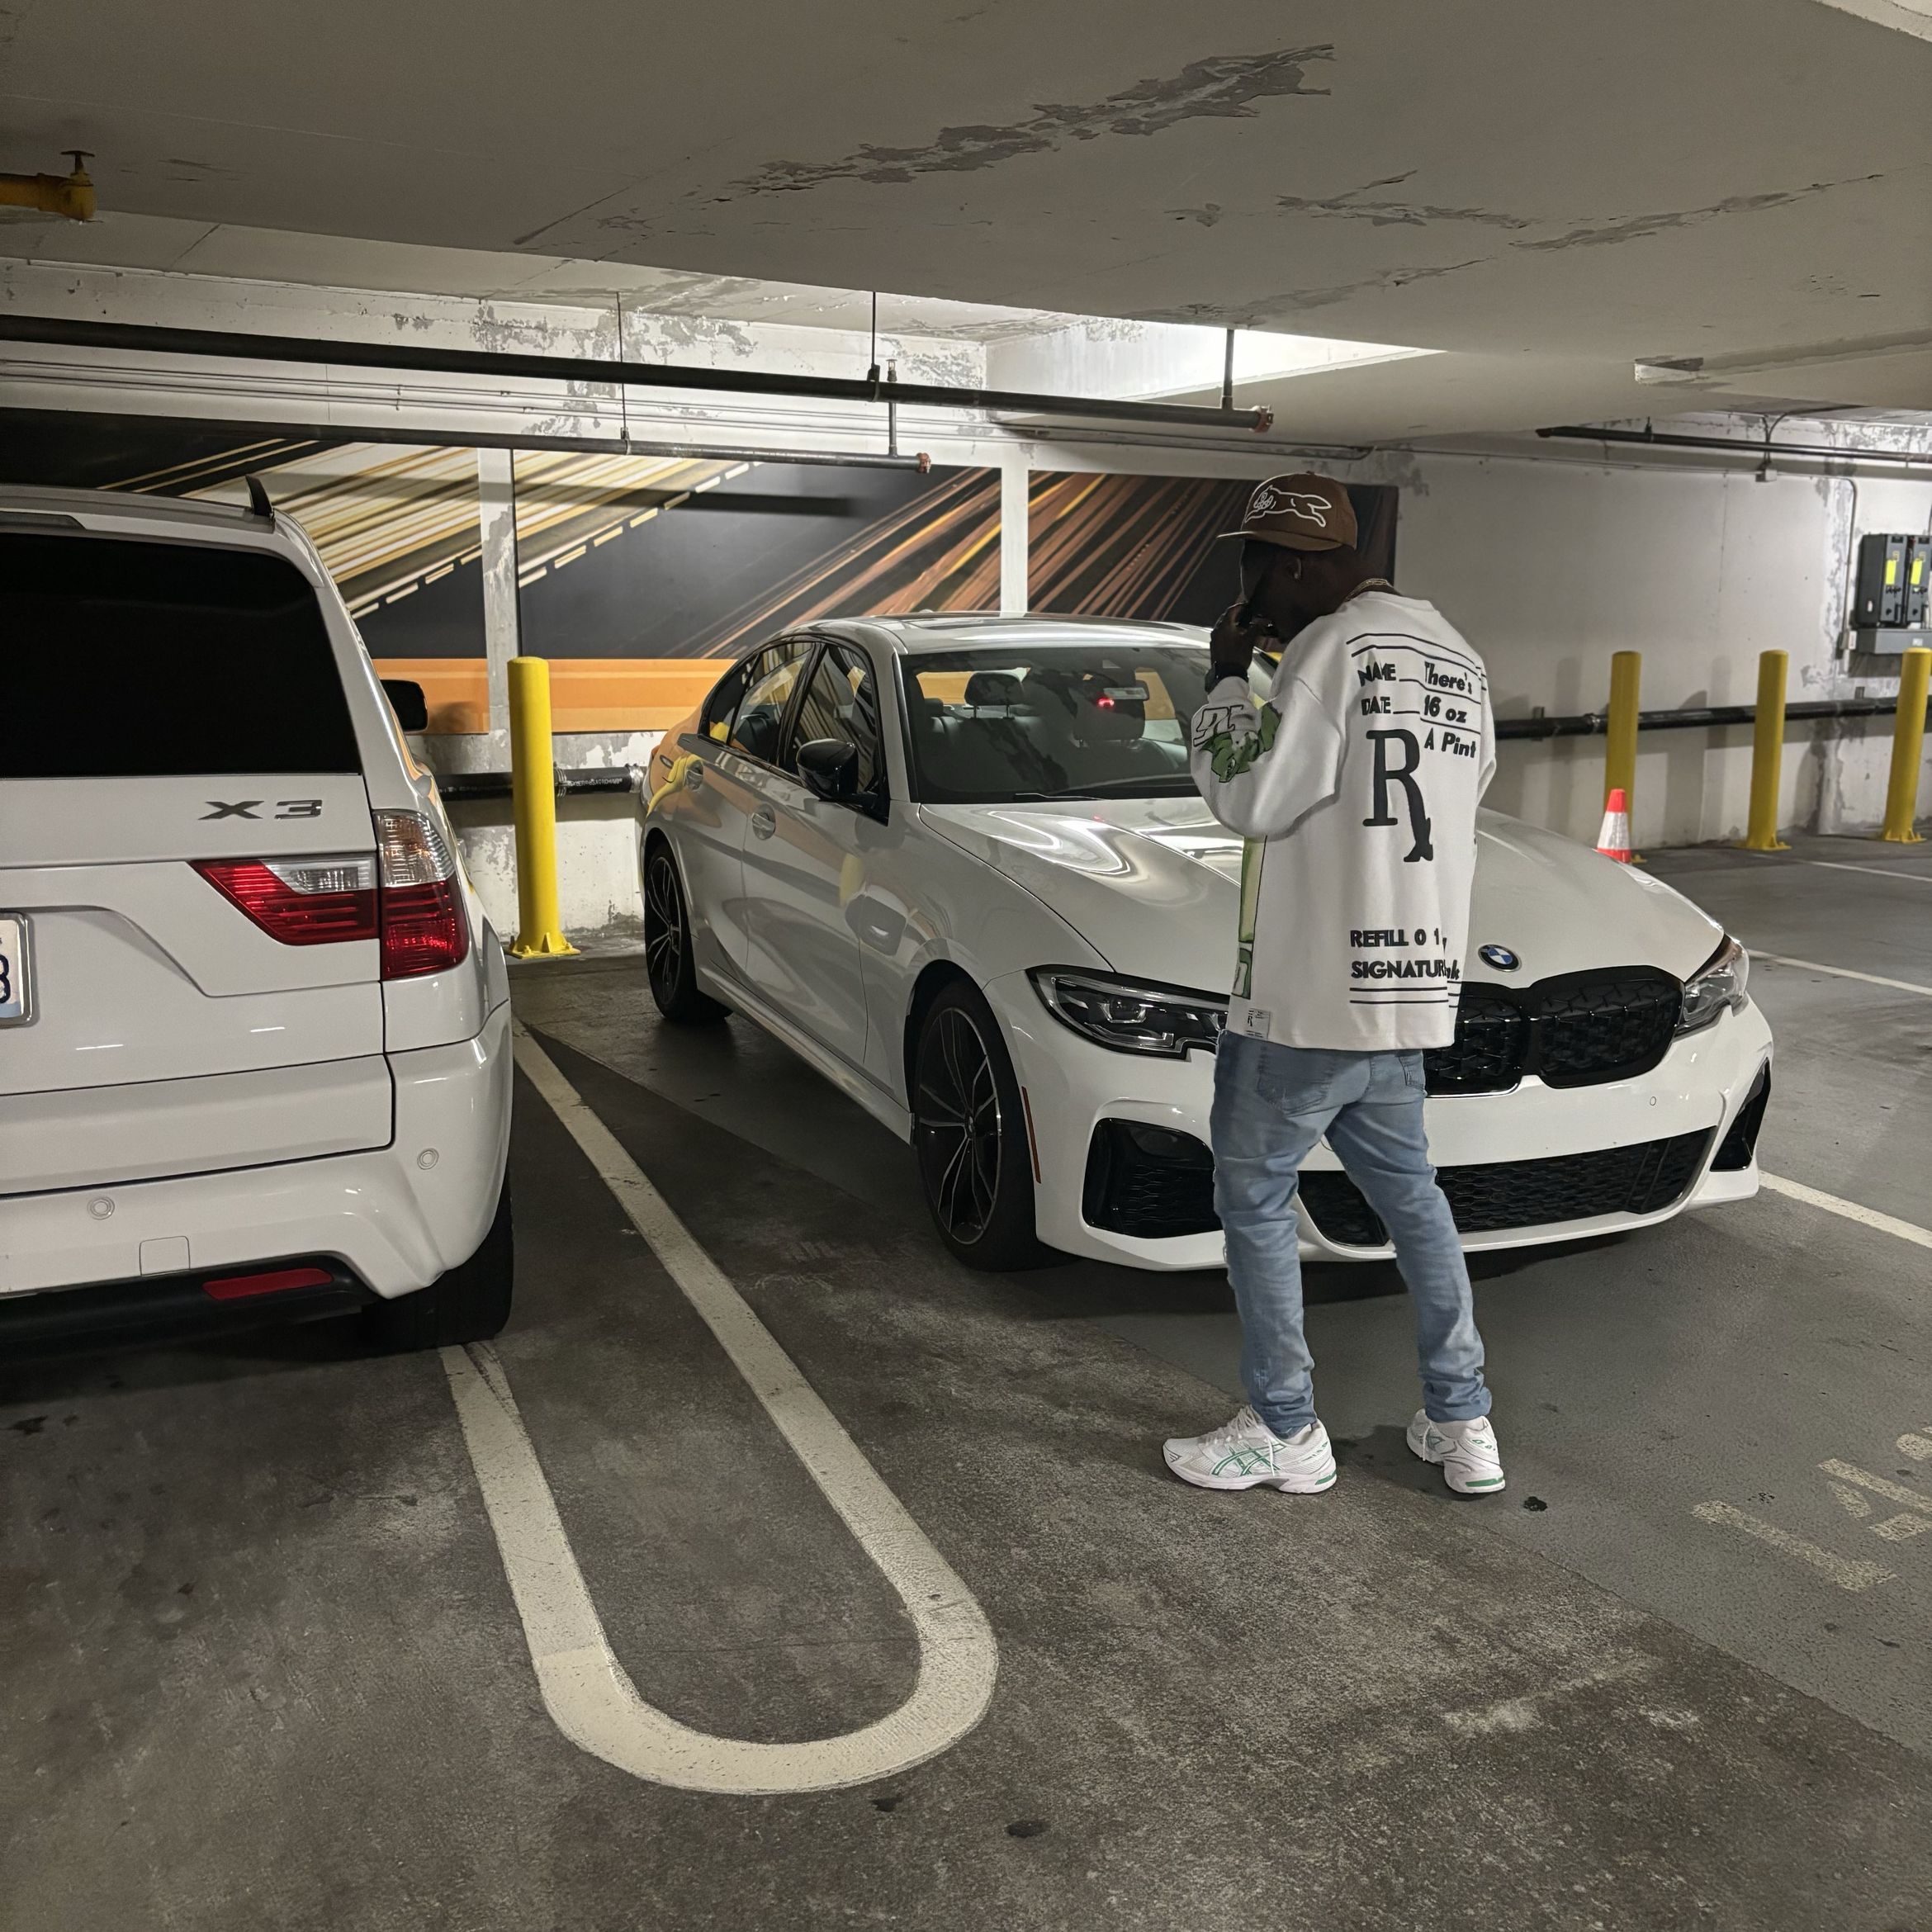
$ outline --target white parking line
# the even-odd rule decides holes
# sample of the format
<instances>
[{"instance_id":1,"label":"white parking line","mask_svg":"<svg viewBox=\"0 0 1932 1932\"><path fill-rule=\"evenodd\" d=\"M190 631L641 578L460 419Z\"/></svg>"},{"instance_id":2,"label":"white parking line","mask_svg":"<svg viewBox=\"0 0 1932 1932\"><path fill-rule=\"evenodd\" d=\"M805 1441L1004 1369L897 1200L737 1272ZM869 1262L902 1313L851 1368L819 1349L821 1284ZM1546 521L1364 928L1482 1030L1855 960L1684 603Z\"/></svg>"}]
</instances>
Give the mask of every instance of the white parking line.
<instances>
[{"instance_id":1,"label":"white parking line","mask_svg":"<svg viewBox=\"0 0 1932 1932\"><path fill-rule=\"evenodd\" d=\"M495 1352L486 1347L442 1352L462 1425L547 1707L561 1731L580 1748L640 1778L688 1790L744 1795L785 1793L844 1788L893 1775L934 1756L967 1735L988 1708L998 1665L996 1641L978 1604L763 1324L559 1069L519 1025L515 1041L517 1063L561 1120L667 1271L710 1328L794 1452L903 1603L919 1642L919 1672L911 1696L895 1711L858 1731L790 1745L751 1742L698 1732L645 1703L612 1651Z\"/></svg>"},{"instance_id":2,"label":"white parking line","mask_svg":"<svg viewBox=\"0 0 1932 1932\"><path fill-rule=\"evenodd\" d=\"M1892 879L1901 879L1917 883L1932 885L1932 874L1913 873L1896 868L1861 864L1848 862L1821 861L1813 859L1802 862L1821 868L1862 873Z\"/></svg>"},{"instance_id":3,"label":"white parking line","mask_svg":"<svg viewBox=\"0 0 1932 1932\"><path fill-rule=\"evenodd\" d=\"M1932 997L1932 986L1882 977L1795 958L1773 954L1751 948L1752 959L1810 971Z\"/></svg>"},{"instance_id":4,"label":"white parking line","mask_svg":"<svg viewBox=\"0 0 1932 1932\"><path fill-rule=\"evenodd\" d=\"M1932 1248L1932 1230L1762 1170L1759 1181L1764 1188L1925 1248Z\"/></svg>"},{"instance_id":5,"label":"white parking line","mask_svg":"<svg viewBox=\"0 0 1932 1932\"><path fill-rule=\"evenodd\" d=\"M1693 1505L1693 1513L1704 1522L1735 1527L1784 1554L1811 1566L1843 1589L1858 1593L1889 1579L1894 1574L1875 1564L1839 1556L1720 1500Z\"/></svg>"}]
</instances>

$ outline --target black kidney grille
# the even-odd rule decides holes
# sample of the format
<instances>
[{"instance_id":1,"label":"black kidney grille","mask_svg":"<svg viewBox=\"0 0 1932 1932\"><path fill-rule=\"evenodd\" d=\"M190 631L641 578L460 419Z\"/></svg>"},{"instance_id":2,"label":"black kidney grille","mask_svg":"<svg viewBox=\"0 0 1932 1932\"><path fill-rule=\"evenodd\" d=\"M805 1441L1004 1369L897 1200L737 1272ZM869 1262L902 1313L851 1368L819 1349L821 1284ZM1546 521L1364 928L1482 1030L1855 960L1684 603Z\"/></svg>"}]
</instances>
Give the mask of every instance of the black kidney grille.
<instances>
[{"instance_id":1,"label":"black kidney grille","mask_svg":"<svg viewBox=\"0 0 1932 1932\"><path fill-rule=\"evenodd\" d=\"M1712 1135L1706 1130L1630 1146L1528 1160L1442 1168L1437 1175L1460 1232L1467 1234L1557 1224L1618 1213L1659 1213L1679 1201L1693 1182ZM1302 1203L1324 1238L1345 1246L1380 1247L1388 1244L1387 1229L1350 1178L1343 1172L1304 1171L1299 1185Z\"/></svg>"},{"instance_id":2,"label":"black kidney grille","mask_svg":"<svg viewBox=\"0 0 1932 1932\"><path fill-rule=\"evenodd\" d=\"M1681 983L1659 968L1636 966L1555 976L1520 988L1467 981L1461 987L1456 1040L1448 1047L1424 1054L1429 1092L1444 1095L1505 1091L1532 1073L1553 1087L1571 1087L1636 1077L1656 1067L1669 1048L1681 1008Z\"/></svg>"},{"instance_id":3,"label":"black kidney grille","mask_svg":"<svg viewBox=\"0 0 1932 1932\"><path fill-rule=\"evenodd\" d=\"M1540 1009L1533 1026L1537 1051L1534 1069L1546 1084L1561 1088L1640 1075L1658 1064L1669 1049L1681 1011L1681 985L1673 976L1652 969L1607 975L1570 975L1541 982L1536 989Z\"/></svg>"},{"instance_id":4,"label":"black kidney grille","mask_svg":"<svg viewBox=\"0 0 1932 1932\"><path fill-rule=\"evenodd\" d=\"M1455 1042L1448 1047L1424 1053L1428 1091L1437 1094L1461 1094L1507 1091L1518 1083L1529 1046L1530 1018L1516 992L1480 983L1465 982L1461 989Z\"/></svg>"}]
</instances>

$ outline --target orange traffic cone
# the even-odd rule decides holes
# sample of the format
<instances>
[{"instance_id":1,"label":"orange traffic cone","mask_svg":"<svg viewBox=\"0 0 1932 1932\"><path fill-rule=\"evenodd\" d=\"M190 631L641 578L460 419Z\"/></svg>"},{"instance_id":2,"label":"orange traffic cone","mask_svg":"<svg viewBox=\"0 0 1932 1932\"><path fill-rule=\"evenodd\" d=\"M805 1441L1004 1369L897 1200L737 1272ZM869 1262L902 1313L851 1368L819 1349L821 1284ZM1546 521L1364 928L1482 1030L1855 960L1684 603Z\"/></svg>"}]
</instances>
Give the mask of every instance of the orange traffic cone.
<instances>
[{"instance_id":1,"label":"orange traffic cone","mask_svg":"<svg viewBox=\"0 0 1932 1932\"><path fill-rule=\"evenodd\" d=\"M1609 793L1596 850L1600 855L1627 864L1632 860L1631 832L1627 795L1624 788L1615 788Z\"/></svg>"}]
</instances>

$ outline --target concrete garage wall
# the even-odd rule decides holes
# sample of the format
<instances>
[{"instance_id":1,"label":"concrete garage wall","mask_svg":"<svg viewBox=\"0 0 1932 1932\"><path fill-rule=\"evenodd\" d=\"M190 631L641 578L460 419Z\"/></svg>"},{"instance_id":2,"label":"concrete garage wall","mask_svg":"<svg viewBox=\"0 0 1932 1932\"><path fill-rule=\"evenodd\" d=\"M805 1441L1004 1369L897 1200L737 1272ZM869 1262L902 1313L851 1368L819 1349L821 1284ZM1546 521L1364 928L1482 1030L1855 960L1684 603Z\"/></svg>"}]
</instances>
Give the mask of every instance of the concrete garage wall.
<instances>
[{"instance_id":1,"label":"concrete garage wall","mask_svg":"<svg viewBox=\"0 0 1932 1932\"><path fill-rule=\"evenodd\" d=\"M635 797L628 792L568 794L557 799L559 912L566 933L620 940L642 936L642 910ZM519 912L512 801L506 798L453 802L447 807L462 847L465 869L493 925L508 945L517 931ZM556 765L563 769L644 768L661 734L656 731L557 734L553 741ZM419 757L438 774L509 769L507 732L411 739Z\"/></svg>"},{"instance_id":2,"label":"concrete garage wall","mask_svg":"<svg viewBox=\"0 0 1932 1932\"><path fill-rule=\"evenodd\" d=\"M1399 574L1404 588L1435 600L1484 651L1499 715L1594 711L1607 703L1612 652L1641 651L1645 710L1754 702L1759 651L1778 647L1789 653L1789 700L1895 694L1896 678L1854 675L1840 649L1855 502L1856 530L1925 530L1932 514L1932 484L1779 476L1759 484L1750 474L1586 466L1561 461L1485 462L1422 457L1407 471L1399 528ZM1647 732L1640 738L1635 830L1640 842L1673 845L1741 836L1747 809L1751 732ZM1873 830L1881 820L1891 745L1888 719L1788 726L1780 812L1782 823L1829 832ZM1491 800L1501 807L1578 838L1593 837L1601 809L1602 739L1505 743Z\"/></svg>"},{"instance_id":3,"label":"concrete garage wall","mask_svg":"<svg viewBox=\"0 0 1932 1932\"><path fill-rule=\"evenodd\" d=\"M566 933L618 940L642 938L642 908L635 800L628 794L592 794L560 801L557 823L560 916ZM465 868L490 920L508 945L519 927L514 837L509 799L456 803L449 807L462 846Z\"/></svg>"}]
</instances>

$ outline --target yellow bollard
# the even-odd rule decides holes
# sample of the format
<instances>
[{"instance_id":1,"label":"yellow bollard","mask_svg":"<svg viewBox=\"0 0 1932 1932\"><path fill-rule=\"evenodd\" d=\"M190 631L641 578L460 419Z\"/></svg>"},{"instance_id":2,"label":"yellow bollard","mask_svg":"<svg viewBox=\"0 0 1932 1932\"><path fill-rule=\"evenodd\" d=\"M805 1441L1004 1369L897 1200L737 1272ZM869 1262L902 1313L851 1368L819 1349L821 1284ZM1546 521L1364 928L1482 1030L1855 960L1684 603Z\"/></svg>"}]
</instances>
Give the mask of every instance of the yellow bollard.
<instances>
[{"instance_id":1,"label":"yellow bollard","mask_svg":"<svg viewBox=\"0 0 1932 1932\"><path fill-rule=\"evenodd\" d=\"M1880 837L1887 842L1922 842L1914 827L1920 762L1924 756L1929 681L1932 681L1932 651L1920 646L1903 653L1884 825Z\"/></svg>"},{"instance_id":2,"label":"yellow bollard","mask_svg":"<svg viewBox=\"0 0 1932 1932\"><path fill-rule=\"evenodd\" d=\"M519 933L509 953L518 958L566 956L576 952L561 932L556 873L555 786L548 664L540 657L518 656L508 665L513 790L519 896Z\"/></svg>"},{"instance_id":3,"label":"yellow bollard","mask_svg":"<svg viewBox=\"0 0 1932 1932\"><path fill-rule=\"evenodd\" d=\"M1790 848L1777 836L1788 654L1780 650L1767 650L1760 653L1747 835L1741 843L1742 849L1763 852L1784 851Z\"/></svg>"},{"instance_id":4,"label":"yellow bollard","mask_svg":"<svg viewBox=\"0 0 1932 1932\"><path fill-rule=\"evenodd\" d=\"M1636 817L1635 777L1639 721L1641 654L1632 650L1613 652L1607 729L1604 796L1606 810L1612 792L1623 790L1634 832ZM1645 863L1633 850L1632 863Z\"/></svg>"},{"instance_id":5,"label":"yellow bollard","mask_svg":"<svg viewBox=\"0 0 1932 1932\"><path fill-rule=\"evenodd\" d=\"M1641 656L1637 651L1622 651L1613 653L1608 711L1604 793L1606 802L1611 791L1622 788L1634 804Z\"/></svg>"}]
</instances>

